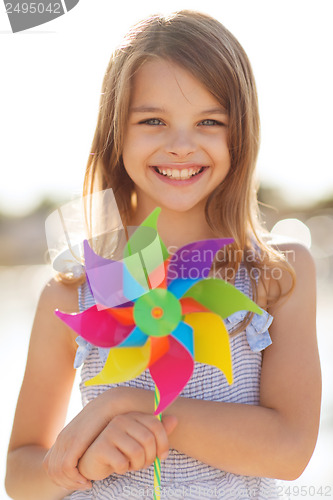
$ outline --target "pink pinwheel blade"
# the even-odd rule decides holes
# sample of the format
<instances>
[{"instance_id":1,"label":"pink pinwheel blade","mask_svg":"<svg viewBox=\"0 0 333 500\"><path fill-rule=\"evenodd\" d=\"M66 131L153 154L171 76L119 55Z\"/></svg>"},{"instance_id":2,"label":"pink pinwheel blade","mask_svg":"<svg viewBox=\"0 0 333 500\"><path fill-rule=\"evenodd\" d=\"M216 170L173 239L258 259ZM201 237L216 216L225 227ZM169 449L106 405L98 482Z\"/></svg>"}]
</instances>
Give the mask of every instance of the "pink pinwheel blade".
<instances>
[{"instance_id":1,"label":"pink pinwheel blade","mask_svg":"<svg viewBox=\"0 0 333 500\"><path fill-rule=\"evenodd\" d=\"M80 313L74 314L69 314L56 310L55 313L59 318L83 338L94 345L101 347L115 347L127 337L133 329L133 325L124 325L119 322L105 309L98 309L96 305Z\"/></svg>"},{"instance_id":2,"label":"pink pinwheel blade","mask_svg":"<svg viewBox=\"0 0 333 500\"><path fill-rule=\"evenodd\" d=\"M193 373L194 363L192 356L186 348L174 338L170 334L169 339L169 351L157 361L153 365L149 367L150 373L160 393L160 402L154 413L156 415L161 412L178 397Z\"/></svg>"},{"instance_id":3,"label":"pink pinwheel blade","mask_svg":"<svg viewBox=\"0 0 333 500\"><path fill-rule=\"evenodd\" d=\"M171 258L168 270L168 284L175 279L190 279L194 280L206 278L208 275L216 254L218 250L234 241L232 238L226 238L222 239L210 239L193 242L178 249Z\"/></svg>"}]
</instances>

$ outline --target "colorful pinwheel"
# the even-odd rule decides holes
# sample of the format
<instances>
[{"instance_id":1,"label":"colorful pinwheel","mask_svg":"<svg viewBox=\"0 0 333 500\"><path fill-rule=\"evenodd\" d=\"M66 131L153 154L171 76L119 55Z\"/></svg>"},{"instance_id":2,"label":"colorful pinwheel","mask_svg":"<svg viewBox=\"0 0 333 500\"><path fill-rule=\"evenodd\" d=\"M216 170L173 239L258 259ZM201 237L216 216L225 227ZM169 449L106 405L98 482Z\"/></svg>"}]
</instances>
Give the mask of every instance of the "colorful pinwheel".
<instances>
[{"instance_id":1,"label":"colorful pinwheel","mask_svg":"<svg viewBox=\"0 0 333 500\"><path fill-rule=\"evenodd\" d=\"M225 374L228 383L232 384L232 365L229 338L223 319L239 310L246 310L261 314L261 309L245 295L223 280L207 277L218 249L234 241L230 239L215 239L198 241L182 247L171 257L157 232L158 207L137 229L126 244L122 261L105 259L94 253L87 241L83 242L87 280L96 302L94 306L78 314L66 314L57 310L56 315L87 341L97 346L111 348L105 365L101 372L85 384L90 385L118 383L132 379L148 368L161 398L154 414L158 414L177 398L191 377L195 361L216 366Z\"/></svg>"}]
</instances>

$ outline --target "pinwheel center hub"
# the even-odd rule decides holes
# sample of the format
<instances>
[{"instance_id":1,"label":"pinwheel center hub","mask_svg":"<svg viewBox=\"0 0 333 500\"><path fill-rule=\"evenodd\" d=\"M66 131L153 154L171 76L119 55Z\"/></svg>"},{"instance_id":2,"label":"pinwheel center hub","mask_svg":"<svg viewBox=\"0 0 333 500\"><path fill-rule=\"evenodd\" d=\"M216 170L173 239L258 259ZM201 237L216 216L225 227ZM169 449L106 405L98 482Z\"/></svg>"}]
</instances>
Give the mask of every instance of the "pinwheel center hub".
<instances>
[{"instance_id":1,"label":"pinwheel center hub","mask_svg":"<svg viewBox=\"0 0 333 500\"><path fill-rule=\"evenodd\" d=\"M156 288L142 296L136 301L133 312L136 325L145 333L150 336L156 337L160 337L168 335L176 328L181 319L182 314L181 309L181 305L178 299L169 291L165 289Z\"/></svg>"},{"instance_id":2,"label":"pinwheel center hub","mask_svg":"<svg viewBox=\"0 0 333 500\"><path fill-rule=\"evenodd\" d=\"M162 308L160 307L154 307L151 311L152 316L155 318L161 318L163 316L164 312Z\"/></svg>"}]
</instances>

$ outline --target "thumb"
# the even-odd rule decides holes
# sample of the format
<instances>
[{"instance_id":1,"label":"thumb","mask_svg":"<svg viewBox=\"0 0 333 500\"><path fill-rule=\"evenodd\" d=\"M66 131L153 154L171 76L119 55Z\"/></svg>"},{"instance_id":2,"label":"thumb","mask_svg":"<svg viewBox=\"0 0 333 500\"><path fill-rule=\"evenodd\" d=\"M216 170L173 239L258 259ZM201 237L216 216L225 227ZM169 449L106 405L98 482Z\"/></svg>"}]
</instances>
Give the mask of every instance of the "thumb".
<instances>
[{"instance_id":1,"label":"thumb","mask_svg":"<svg viewBox=\"0 0 333 500\"><path fill-rule=\"evenodd\" d=\"M178 421L176 417L171 415L167 415L169 416L163 416L162 419L162 423L165 429L167 434L170 435L178 424Z\"/></svg>"}]
</instances>

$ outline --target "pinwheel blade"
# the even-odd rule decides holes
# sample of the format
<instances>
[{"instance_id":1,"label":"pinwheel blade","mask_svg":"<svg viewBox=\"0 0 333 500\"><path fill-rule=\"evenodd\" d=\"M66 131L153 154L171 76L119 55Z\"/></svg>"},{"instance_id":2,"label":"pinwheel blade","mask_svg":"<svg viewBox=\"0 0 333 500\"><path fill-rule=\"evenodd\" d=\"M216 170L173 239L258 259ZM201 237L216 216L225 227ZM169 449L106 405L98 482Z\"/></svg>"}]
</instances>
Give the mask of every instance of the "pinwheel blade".
<instances>
[{"instance_id":1,"label":"pinwheel blade","mask_svg":"<svg viewBox=\"0 0 333 500\"><path fill-rule=\"evenodd\" d=\"M168 277L168 285L172 279L203 279L207 277L216 254L218 250L234 241L232 238L226 238L224 239L210 239L193 242L182 247L175 252L170 261Z\"/></svg>"},{"instance_id":2,"label":"pinwheel blade","mask_svg":"<svg viewBox=\"0 0 333 500\"><path fill-rule=\"evenodd\" d=\"M198 302L192 298L190 297L184 297L186 298L181 298L179 301L181 305L182 309L182 315L184 315L192 313L205 312L209 312L209 309L208 309Z\"/></svg>"},{"instance_id":3,"label":"pinwheel blade","mask_svg":"<svg viewBox=\"0 0 333 500\"><path fill-rule=\"evenodd\" d=\"M132 331L118 346L119 347L138 347L144 345L147 341L149 337L139 328L135 327Z\"/></svg>"},{"instance_id":4,"label":"pinwheel blade","mask_svg":"<svg viewBox=\"0 0 333 500\"><path fill-rule=\"evenodd\" d=\"M132 301L143 295L149 291L149 286L147 278L140 258L138 254L135 254L124 258L123 265L123 293L128 299Z\"/></svg>"},{"instance_id":5,"label":"pinwheel blade","mask_svg":"<svg viewBox=\"0 0 333 500\"><path fill-rule=\"evenodd\" d=\"M88 282L93 296L97 304L102 304L107 307L112 307L126 303L128 300L123 293L123 263L118 261L103 258L95 253L90 246L87 240L84 240L84 254L86 273Z\"/></svg>"},{"instance_id":6,"label":"pinwheel blade","mask_svg":"<svg viewBox=\"0 0 333 500\"><path fill-rule=\"evenodd\" d=\"M150 337L150 341L151 347L150 357L148 366L152 365L166 353L169 349L169 339L168 335L163 337Z\"/></svg>"},{"instance_id":7,"label":"pinwheel blade","mask_svg":"<svg viewBox=\"0 0 333 500\"><path fill-rule=\"evenodd\" d=\"M154 413L156 415L161 412L178 397L190 378L193 372L194 363L192 355L189 352L181 343L170 335L169 340L169 351L151 366L149 368L152 377L160 393L160 401L158 406Z\"/></svg>"},{"instance_id":8,"label":"pinwheel blade","mask_svg":"<svg viewBox=\"0 0 333 500\"><path fill-rule=\"evenodd\" d=\"M165 272L163 264L164 260L169 257L167 250L157 231L157 220L161 209L157 208L149 215L130 237L126 245L124 252L124 263L128 272L134 279L138 283L144 288L154 288L158 287L165 277ZM124 286L126 289L130 289L125 281ZM123 293L128 296L126 292Z\"/></svg>"},{"instance_id":9,"label":"pinwheel blade","mask_svg":"<svg viewBox=\"0 0 333 500\"><path fill-rule=\"evenodd\" d=\"M135 324L133 314L133 306L128 306L130 307L123 307L113 308L107 309L108 313L110 314L123 325L131 325L133 326Z\"/></svg>"},{"instance_id":10,"label":"pinwheel blade","mask_svg":"<svg viewBox=\"0 0 333 500\"><path fill-rule=\"evenodd\" d=\"M157 232L158 232L157 225L158 218L160 214L162 208L158 207L142 222L141 226L145 227L149 227L153 228ZM162 250L163 257L163 261L167 259L169 257L169 253L163 242L161 238L159 236L161 250Z\"/></svg>"},{"instance_id":11,"label":"pinwheel blade","mask_svg":"<svg viewBox=\"0 0 333 500\"><path fill-rule=\"evenodd\" d=\"M172 333L172 337L174 338L180 343L188 350L192 357L194 356L193 334L193 330L191 326L182 321L181 320L175 329L174 329Z\"/></svg>"},{"instance_id":12,"label":"pinwheel blade","mask_svg":"<svg viewBox=\"0 0 333 500\"><path fill-rule=\"evenodd\" d=\"M156 283L159 283L157 287L166 289L167 287L167 272L169 263L169 259L167 259L149 274L148 278L149 280L149 285L151 289L155 288Z\"/></svg>"},{"instance_id":13,"label":"pinwheel blade","mask_svg":"<svg viewBox=\"0 0 333 500\"><path fill-rule=\"evenodd\" d=\"M223 318L225 318L237 311L244 310L253 312L261 315L262 311L254 302L232 285L220 279L209 278L196 283L189 289L185 292L184 297L191 297L209 309Z\"/></svg>"},{"instance_id":14,"label":"pinwheel blade","mask_svg":"<svg viewBox=\"0 0 333 500\"><path fill-rule=\"evenodd\" d=\"M215 366L223 372L229 384L233 382L232 362L228 331L227 331L223 321L218 315L211 313L195 313L184 316L184 321L193 328L194 346L194 357L195 361Z\"/></svg>"},{"instance_id":15,"label":"pinwheel blade","mask_svg":"<svg viewBox=\"0 0 333 500\"><path fill-rule=\"evenodd\" d=\"M150 342L148 341L143 347L126 347L114 348L110 350L107 360L101 372L91 379L85 382L86 386L94 385L120 383L135 378L146 369L149 361L150 351Z\"/></svg>"},{"instance_id":16,"label":"pinwheel blade","mask_svg":"<svg viewBox=\"0 0 333 500\"><path fill-rule=\"evenodd\" d=\"M178 278L180 279L174 279L170 284L167 289L174 294L178 299L184 296L184 295L189 289L193 287L194 284L200 281L200 279L195 280L187 279L182 279Z\"/></svg>"},{"instance_id":17,"label":"pinwheel blade","mask_svg":"<svg viewBox=\"0 0 333 500\"><path fill-rule=\"evenodd\" d=\"M133 325L124 325L119 322L109 314L108 310L99 308L95 305L90 308L80 313L69 314L56 310L55 313L60 319L83 338L94 345L101 347L112 347L117 345L125 339L133 329Z\"/></svg>"}]
</instances>

